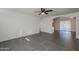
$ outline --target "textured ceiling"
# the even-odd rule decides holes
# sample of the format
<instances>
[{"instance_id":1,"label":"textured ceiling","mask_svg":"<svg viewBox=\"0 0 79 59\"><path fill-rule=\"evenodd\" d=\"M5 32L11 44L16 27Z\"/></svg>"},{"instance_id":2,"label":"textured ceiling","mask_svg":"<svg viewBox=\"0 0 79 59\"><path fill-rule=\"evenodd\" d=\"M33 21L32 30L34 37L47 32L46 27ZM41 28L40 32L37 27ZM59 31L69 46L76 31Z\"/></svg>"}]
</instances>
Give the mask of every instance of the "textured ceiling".
<instances>
[{"instance_id":1,"label":"textured ceiling","mask_svg":"<svg viewBox=\"0 0 79 59\"><path fill-rule=\"evenodd\" d=\"M53 16L66 14L70 13L79 12L79 8L45 8L48 9L53 9L54 11L53 12L49 12L49 14L47 15L40 15L43 16L51 16L49 15ZM40 8L3 8L3 10L6 10L19 13L29 14L33 15L37 15L39 14L34 12L36 11L40 11Z\"/></svg>"}]
</instances>

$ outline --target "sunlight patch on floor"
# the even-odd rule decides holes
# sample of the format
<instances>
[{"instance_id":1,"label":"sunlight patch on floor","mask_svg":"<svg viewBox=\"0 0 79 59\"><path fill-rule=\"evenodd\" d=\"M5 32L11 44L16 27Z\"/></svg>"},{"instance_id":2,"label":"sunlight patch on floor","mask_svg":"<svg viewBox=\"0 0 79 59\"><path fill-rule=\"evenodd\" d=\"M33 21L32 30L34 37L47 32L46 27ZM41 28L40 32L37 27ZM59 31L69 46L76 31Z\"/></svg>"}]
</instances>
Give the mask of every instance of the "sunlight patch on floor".
<instances>
[{"instance_id":1,"label":"sunlight patch on floor","mask_svg":"<svg viewBox=\"0 0 79 59\"><path fill-rule=\"evenodd\" d=\"M32 41L30 39L26 38L25 37L26 41Z\"/></svg>"}]
</instances>

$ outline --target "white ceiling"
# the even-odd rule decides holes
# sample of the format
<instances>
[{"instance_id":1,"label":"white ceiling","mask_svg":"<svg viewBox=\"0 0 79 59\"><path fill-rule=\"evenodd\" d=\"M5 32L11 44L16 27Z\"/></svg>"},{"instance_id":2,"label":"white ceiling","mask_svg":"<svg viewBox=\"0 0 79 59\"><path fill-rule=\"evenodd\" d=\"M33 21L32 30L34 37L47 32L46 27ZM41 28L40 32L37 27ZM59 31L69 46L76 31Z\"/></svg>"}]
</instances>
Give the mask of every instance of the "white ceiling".
<instances>
[{"instance_id":1,"label":"white ceiling","mask_svg":"<svg viewBox=\"0 0 79 59\"><path fill-rule=\"evenodd\" d=\"M48 9L53 9L54 11L53 12L49 12L49 15L41 15L42 16L50 16L50 15L53 16L66 14L70 13L79 12L79 8L45 8ZM9 11L21 13L34 15L38 15L38 14L34 12L36 11L40 11L40 8L3 8L4 10L8 10ZM2 9L2 8L1 7L1 9Z\"/></svg>"}]
</instances>

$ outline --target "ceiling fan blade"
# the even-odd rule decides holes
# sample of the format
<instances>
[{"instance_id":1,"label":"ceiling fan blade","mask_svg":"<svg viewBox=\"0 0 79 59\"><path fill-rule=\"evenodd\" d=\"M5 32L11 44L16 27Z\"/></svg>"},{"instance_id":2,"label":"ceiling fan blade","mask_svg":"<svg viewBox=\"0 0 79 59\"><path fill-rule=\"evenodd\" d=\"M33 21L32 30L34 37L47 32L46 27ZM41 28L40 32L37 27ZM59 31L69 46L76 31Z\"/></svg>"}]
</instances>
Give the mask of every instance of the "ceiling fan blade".
<instances>
[{"instance_id":1,"label":"ceiling fan blade","mask_svg":"<svg viewBox=\"0 0 79 59\"><path fill-rule=\"evenodd\" d=\"M43 8L41 8L41 11L44 12L46 10Z\"/></svg>"},{"instance_id":2,"label":"ceiling fan blade","mask_svg":"<svg viewBox=\"0 0 79 59\"><path fill-rule=\"evenodd\" d=\"M47 15L49 13L45 12L43 12Z\"/></svg>"},{"instance_id":3,"label":"ceiling fan blade","mask_svg":"<svg viewBox=\"0 0 79 59\"><path fill-rule=\"evenodd\" d=\"M44 12L52 12L54 10L47 10Z\"/></svg>"},{"instance_id":4,"label":"ceiling fan blade","mask_svg":"<svg viewBox=\"0 0 79 59\"><path fill-rule=\"evenodd\" d=\"M37 14L40 15L41 15L41 13Z\"/></svg>"}]
</instances>

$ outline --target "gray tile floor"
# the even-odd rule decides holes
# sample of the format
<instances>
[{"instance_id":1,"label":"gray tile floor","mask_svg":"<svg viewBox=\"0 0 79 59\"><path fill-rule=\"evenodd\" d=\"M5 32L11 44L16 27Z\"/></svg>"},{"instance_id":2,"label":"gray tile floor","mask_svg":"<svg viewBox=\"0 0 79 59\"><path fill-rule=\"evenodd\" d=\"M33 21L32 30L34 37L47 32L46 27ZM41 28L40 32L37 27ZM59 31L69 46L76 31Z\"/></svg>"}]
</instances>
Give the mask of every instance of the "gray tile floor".
<instances>
[{"instance_id":1,"label":"gray tile floor","mask_svg":"<svg viewBox=\"0 0 79 59\"><path fill-rule=\"evenodd\" d=\"M74 51L78 50L76 46L79 44L75 45L76 41L75 37L75 33L68 33L70 32L66 33L62 31L61 32L60 34L59 31L55 31L57 32L52 34L45 33L41 33L29 36L24 37L24 38L20 38L6 41L0 43L0 51L65 51L63 50L67 51L71 51L76 50ZM30 41L29 41L25 38L28 38Z\"/></svg>"}]
</instances>

